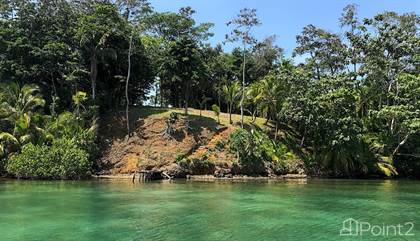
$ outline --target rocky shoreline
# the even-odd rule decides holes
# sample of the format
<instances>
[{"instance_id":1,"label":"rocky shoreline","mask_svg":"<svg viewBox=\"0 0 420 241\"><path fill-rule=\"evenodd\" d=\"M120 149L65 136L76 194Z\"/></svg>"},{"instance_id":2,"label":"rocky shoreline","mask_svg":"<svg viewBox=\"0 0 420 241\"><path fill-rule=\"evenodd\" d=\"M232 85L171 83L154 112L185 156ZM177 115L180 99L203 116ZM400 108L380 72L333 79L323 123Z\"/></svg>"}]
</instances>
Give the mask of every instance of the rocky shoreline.
<instances>
[{"instance_id":1,"label":"rocky shoreline","mask_svg":"<svg viewBox=\"0 0 420 241\"><path fill-rule=\"evenodd\" d=\"M176 179L181 180L183 179L195 181L200 181L223 180L230 180L234 181L241 180L303 180L309 178L306 174L286 174L277 176L273 175L269 176L256 176L238 175L234 175L226 177L217 177L213 175L188 175L184 178L173 178ZM93 175L92 178L103 179L123 179L138 180L140 175L128 174L117 174L115 175ZM155 178L149 180L159 180L166 179L163 177L161 178Z\"/></svg>"}]
</instances>

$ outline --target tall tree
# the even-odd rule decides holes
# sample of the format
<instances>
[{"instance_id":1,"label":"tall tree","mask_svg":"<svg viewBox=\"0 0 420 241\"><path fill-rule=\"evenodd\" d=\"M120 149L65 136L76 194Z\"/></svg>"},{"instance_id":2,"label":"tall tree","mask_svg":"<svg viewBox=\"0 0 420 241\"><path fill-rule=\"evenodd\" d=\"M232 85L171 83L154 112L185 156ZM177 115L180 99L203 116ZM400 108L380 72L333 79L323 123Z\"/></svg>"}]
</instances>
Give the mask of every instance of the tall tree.
<instances>
[{"instance_id":1,"label":"tall tree","mask_svg":"<svg viewBox=\"0 0 420 241\"><path fill-rule=\"evenodd\" d=\"M256 9L243 8L237 16L237 17L227 23L228 26L233 25L234 27L233 31L228 35L226 35L226 41L231 42L235 42L240 41L242 45L243 51L243 58L242 81L242 88L241 92L242 94L240 102L241 120L241 127L243 128L244 103L245 95L245 83L246 61L246 51L248 46L256 44L256 39L252 35L251 31L255 26L262 25L256 15Z\"/></svg>"},{"instance_id":2,"label":"tall tree","mask_svg":"<svg viewBox=\"0 0 420 241\"><path fill-rule=\"evenodd\" d=\"M296 37L298 46L295 49L293 55L298 55L309 54L310 57L307 59L309 66L312 66L315 70L315 75L317 79L321 79L322 75L328 74L332 75L336 74L346 66L346 49L339 36L335 34L316 27L313 25L304 26L302 33Z\"/></svg>"},{"instance_id":3,"label":"tall tree","mask_svg":"<svg viewBox=\"0 0 420 241\"><path fill-rule=\"evenodd\" d=\"M79 39L81 46L85 48L89 55L90 67L90 73L92 97L95 101L96 95L96 91L98 71L98 59L101 54L106 54L103 52L113 52L112 48L108 48L107 42L111 35L117 34L121 34L120 32L124 27L123 20L114 5L101 3L95 3L88 13L82 15L79 19L77 29L77 38Z\"/></svg>"},{"instance_id":4,"label":"tall tree","mask_svg":"<svg viewBox=\"0 0 420 241\"><path fill-rule=\"evenodd\" d=\"M175 106L183 106L186 115L188 112L188 106L190 102L191 92L193 84L200 79L205 68L203 61L202 52L200 48L207 39L213 34L208 31L214 24L207 23L197 24L192 16L196 12L190 7L180 8L179 13L157 13L150 16L147 21L150 26L151 32L159 36L165 40L163 46L165 49L160 70L161 88L166 90L161 91L161 94L169 95L170 102Z\"/></svg>"},{"instance_id":5,"label":"tall tree","mask_svg":"<svg viewBox=\"0 0 420 241\"><path fill-rule=\"evenodd\" d=\"M121 1L117 1L121 7L121 5L125 7L126 20L128 23L129 32L128 41L128 47L127 60L128 64L127 69L127 73L125 87L126 109L126 119L127 137L130 138L130 123L129 108L130 104L128 88L129 88L129 82L131 74L131 63L132 59L131 58L134 46L133 45L133 37L134 33L138 31L139 37L145 29L145 25L142 21L150 14L152 10L150 4L147 0L129 0ZM135 18L135 21L131 21L132 14Z\"/></svg>"}]
</instances>

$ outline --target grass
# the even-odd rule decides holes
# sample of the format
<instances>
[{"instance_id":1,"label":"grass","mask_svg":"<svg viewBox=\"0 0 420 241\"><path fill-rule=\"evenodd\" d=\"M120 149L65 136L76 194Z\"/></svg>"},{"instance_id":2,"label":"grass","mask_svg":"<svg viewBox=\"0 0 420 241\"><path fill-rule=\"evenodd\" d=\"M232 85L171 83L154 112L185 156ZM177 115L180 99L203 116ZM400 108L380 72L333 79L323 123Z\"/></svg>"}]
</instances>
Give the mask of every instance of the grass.
<instances>
[{"instance_id":1,"label":"grass","mask_svg":"<svg viewBox=\"0 0 420 241\"><path fill-rule=\"evenodd\" d=\"M144 111L144 116L152 115L156 117L160 117L165 118L169 117L171 112L176 112L182 114L184 113L184 109L178 108L169 108L147 107L141 107L140 111ZM217 122L217 117L212 110L202 110L201 113L202 117L211 118ZM229 114L221 112L219 117L220 119L220 124L227 126L231 125L229 124ZM257 125L264 129L265 118L257 117L255 123ZM232 114L233 125L238 125L240 122L240 114ZM200 110L192 108L189 108L188 111L189 115L200 116ZM252 117L244 115L244 123L249 125L252 121Z\"/></svg>"}]
</instances>

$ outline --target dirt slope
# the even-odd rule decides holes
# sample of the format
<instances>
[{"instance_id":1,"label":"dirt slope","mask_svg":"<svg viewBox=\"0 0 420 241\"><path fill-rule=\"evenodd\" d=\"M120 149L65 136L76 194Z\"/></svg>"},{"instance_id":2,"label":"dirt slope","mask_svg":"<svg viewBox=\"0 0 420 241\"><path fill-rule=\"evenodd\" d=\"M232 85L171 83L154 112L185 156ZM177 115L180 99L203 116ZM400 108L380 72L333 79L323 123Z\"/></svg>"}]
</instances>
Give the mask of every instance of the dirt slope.
<instances>
[{"instance_id":1,"label":"dirt slope","mask_svg":"<svg viewBox=\"0 0 420 241\"><path fill-rule=\"evenodd\" d=\"M168 139L163 137L162 133L166 126L165 121L171 111L163 109L133 109L130 114L132 126L129 128L132 130L130 138L127 139L124 115L120 112L110 113L102 118L101 124L100 139L103 153L97 164L101 174L124 174L133 173L140 170L147 170L158 169L174 164L178 156L189 156L194 150L207 143L213 136L219 128L218 124L214 119L206 117L201 117L193 115L189 117L189 128L187 132L185 120L181 116L174 127L175 131L172 138Z\"/></svg>"}]
</instances>

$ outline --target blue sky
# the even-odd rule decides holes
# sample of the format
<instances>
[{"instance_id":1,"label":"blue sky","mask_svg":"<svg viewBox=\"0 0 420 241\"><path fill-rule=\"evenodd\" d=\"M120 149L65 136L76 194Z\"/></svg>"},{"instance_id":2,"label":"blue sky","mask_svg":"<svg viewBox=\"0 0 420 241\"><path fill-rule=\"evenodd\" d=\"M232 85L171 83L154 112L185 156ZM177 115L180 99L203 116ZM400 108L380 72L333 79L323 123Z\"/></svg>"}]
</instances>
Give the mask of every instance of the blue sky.
<instances>
[{"instance_id":1,"label":"blue sky","mask_svg":"<svg viewBox=\"0 0 420 241\"><path fill-rule=\"evenodd\" d=\"M394 11L399 13L412 12L420 13L420 0L361 0L357 1L345 0L289 0L285 1L279 0L150 0L156 11L167 11L176 12L180 7L189 6L196 10L195 19L199 22L212 22L216 26L211 30L215 35L210 39L210 43L214 45L224 40L225 34L229 32L226 22L235 17L239 10L245 7L257 9L257 14L263 24L255 29L254 34L260 40L268 36L275 34L277 37L277 44L281 47L285 49L286 56L290 56L295 46L295 36L301 32L303 27L309 24L313 24L318 27L337 33L341 32L338 20L344 7L348 4L355 3L359 5L359 18L371 17L378 13L385 11ZM229 51L233 45L229 45L224 48Z\"/></svg>"}]
</instances>

